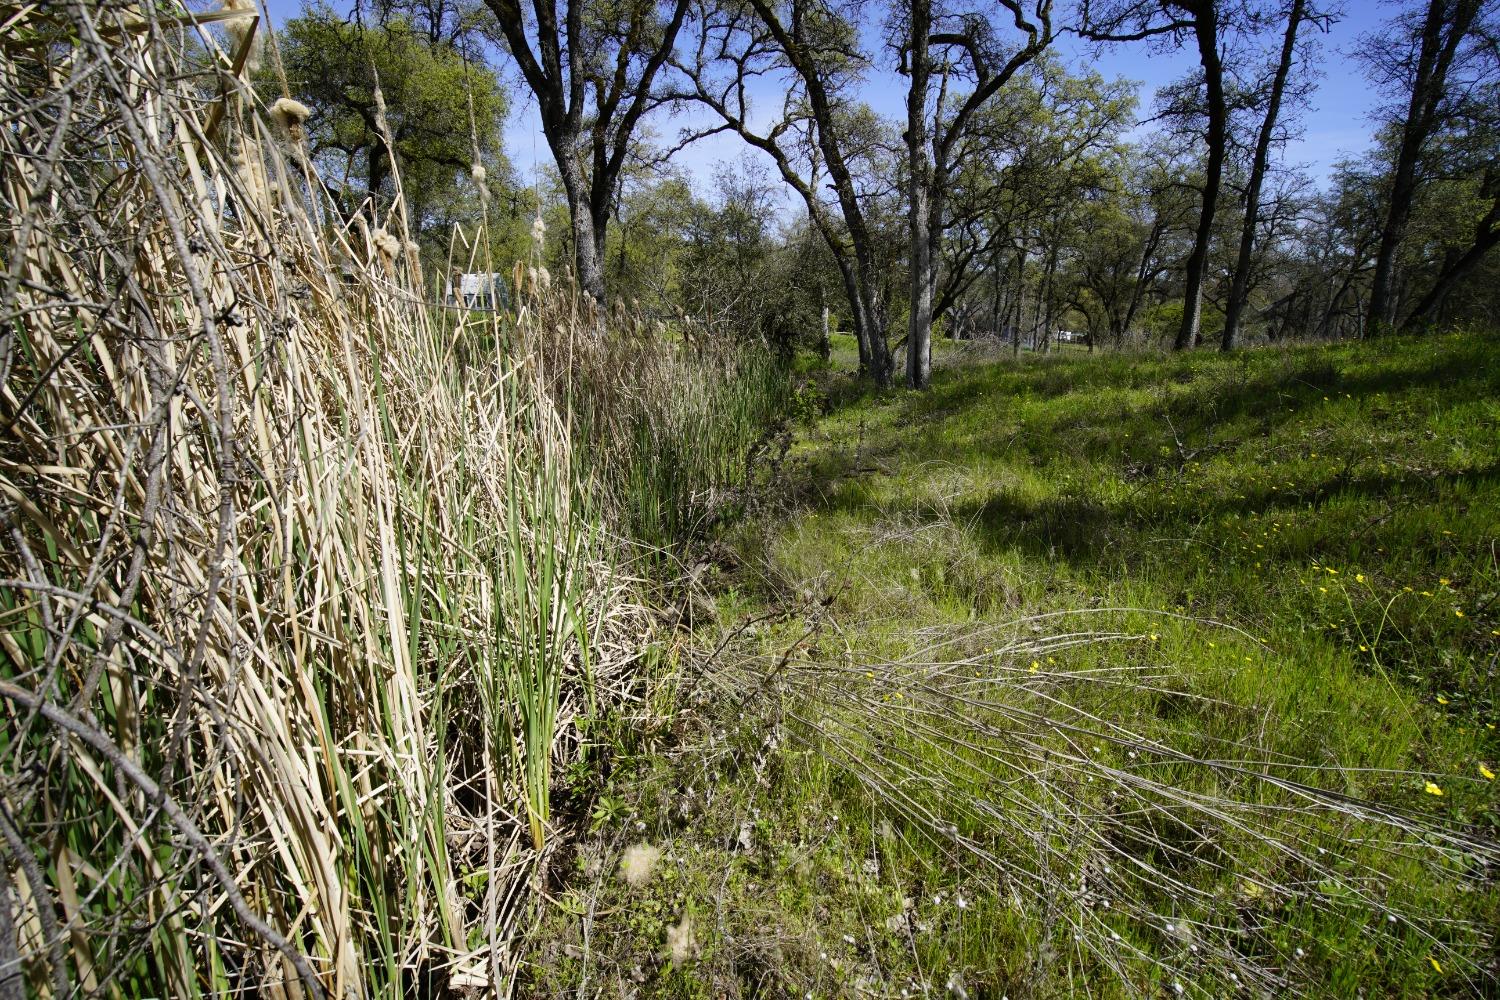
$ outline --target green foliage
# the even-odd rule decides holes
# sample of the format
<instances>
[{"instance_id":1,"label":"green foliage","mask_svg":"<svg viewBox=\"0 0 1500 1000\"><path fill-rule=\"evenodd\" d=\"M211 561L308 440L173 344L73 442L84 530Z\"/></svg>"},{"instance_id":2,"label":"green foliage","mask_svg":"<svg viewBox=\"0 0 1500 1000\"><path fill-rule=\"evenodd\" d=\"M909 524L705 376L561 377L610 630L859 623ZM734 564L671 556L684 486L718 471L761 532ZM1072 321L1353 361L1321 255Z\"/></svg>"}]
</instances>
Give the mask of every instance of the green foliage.
<instances>
[{"instance_id":1,"label":"green foliage","mask_svg":"<svg viewBox=\"0 0 1500 1000\"><path fill-rule=\"evenodd\" d=\"M435 227L446 231L455 220L473 224L483 210L471 169L476 161L485 166L492 198L502 192L509 168L499 150L500 131L510 105L494 71L482 62L465 59L453 44L435 41L403 17L368 26L346 20L325 3L315 2L282 27L279 43L291 93L313 111L307 126L309 147L331 182L348 184L339 192L346 210L353 211L366 196L375 196L383 208L395 194L392 166L377 124L376 75L384 98L386 120L396 146L401 183L415 227L420 231ZM274 94L280 87L269 74L262 91Z\"/></svg>"},{"instance_id":2,"label":"green foliage","mask_svg":"<svg viewBox=\"0 0 1500 1000\"><path fill-rule=\"evenodd\" d=\"M833 410L794 451L784 511L730 532L738 570L719 578L720 616L762 697L677 724L692 752L642 758L615 777L634 814L583 849L601 860L575 890L595 900L592 919L549 916L541 950L588 939L595 968L630 970L644 996L847 994L854 985L891 997L960 984L973 996L1171 995L1226 995L1234 969L1274 968L1305 996L1462 995L1479 983L1500 898L1457 857L1386 851L1368 827L1237 775L1099 742L1081 747L1096 782L1039 783L1048 753L1066 759L1081 731L1060 735L1020 763L963 749L999 712L1018 745L1030 737L1025 720L1063 698L1105 732L1132 731L1193 757L1289 761L1308 782L1449 828L1496 831L1500 708L1490 665L1500 648L1499 574L1490 548L1500 510L1500 348L1477 333L1406 344L1167 358L1060 357L938 368L930 395L831 391ZM1067 612L1074 632L1097 623L1121 638L1068 646L1014 664L977 638L996 622L1020 621L1024 637L1051 633L1044 615ZM1115 790L1119 866L1151 865L1178 883L1103 873L1078 846L1069 815L1086 815ZM986 674L953 703L929 702L905 717L885 671L903 662L920 675L962 667ZM1264 817L1191 828L1141 789L1146 779L1219 802L1243 798ZM667 968L652 952L674 914L707 901L714 915L692 966ZM641 893L614 877L619 850L636 837L662 846L675 875ZM804 642L807 619L784 596L805 591L830 601L837 628ZM1176 926L1185 919L1229 927L1237 966ZM902 813L904 799L961 819L961 845ZM779 687L760 676L801 644L808 681ZM989 814L964 810L965 796L981 799L998 773L1011 796ZM1079 878L1115 893L1113 911L1080 907ZM1271 846L1283 840L1327 860L1317 876ZM1018 717L979 699L980 685L998 682ZM546 986L572 988L578 968L547 964ZM1013 821L1047 805L1056 829ZM1003 879L980 861L981 849L1012 873ZM1033 671L1059 676L1035 698ZM945 776L928 796L925 775Z\"/></svg>"}]
</instances>

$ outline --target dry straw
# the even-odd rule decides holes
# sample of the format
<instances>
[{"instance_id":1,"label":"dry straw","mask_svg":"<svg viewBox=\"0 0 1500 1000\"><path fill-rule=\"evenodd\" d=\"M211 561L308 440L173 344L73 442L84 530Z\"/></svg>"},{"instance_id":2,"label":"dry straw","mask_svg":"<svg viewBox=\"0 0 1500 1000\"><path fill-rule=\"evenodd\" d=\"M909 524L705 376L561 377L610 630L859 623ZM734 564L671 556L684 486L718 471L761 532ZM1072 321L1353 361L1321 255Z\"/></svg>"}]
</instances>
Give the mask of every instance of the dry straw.
<instances>
[{"instance_id":1,"label":"dry straw","mask_svg":"<svg viewBox=\"0 0 1500 1000\"><path fill-rule=\"evenodd\" d=\"M230 53L188 15L154 6L77 4L12 18L0 76L0 211L5 216L0 334L0 701L0 912L15 922L0 955L33 995L401 996L414 982L467 984L506 994L516 975L509 941L532 900L531 880L549 839L549 768L568 749L576 701L612 683L619 594L576 515L568 432L525 351L472 348L456 363L457 332L419 298L401 212L376 224L375 256L326 199L297 138L306 109L282 99L269 114L233 72L260 49L255 31L229 30Z\"/></svg>"}]
</instances>

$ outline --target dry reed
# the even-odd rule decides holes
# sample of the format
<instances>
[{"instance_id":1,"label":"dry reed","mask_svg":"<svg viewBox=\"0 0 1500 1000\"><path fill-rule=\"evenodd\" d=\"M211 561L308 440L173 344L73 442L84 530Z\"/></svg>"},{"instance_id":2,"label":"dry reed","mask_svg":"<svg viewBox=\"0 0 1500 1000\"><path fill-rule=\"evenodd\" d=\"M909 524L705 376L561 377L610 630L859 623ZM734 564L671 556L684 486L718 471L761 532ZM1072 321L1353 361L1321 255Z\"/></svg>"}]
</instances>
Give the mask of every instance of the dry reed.
<instances>
[{"instance_id":1,"label":"dry reed","mask_svg":"<svg viewBox=\"0 0 1500 1000\"><path fill-rule=\"evenodd\" d=\"M545 391L532 351L474 350L459 365L453 325L421 301L410 240L400 202L376 219L340 219L282 105L277 127L241 74L263 34L236 26L228 53L199 19L150 5L75 3L12 17L0 67L0 188L5 268L0 306L0 620L0 855L0 994L67 995L395 996L443 985L509 993L516 974L512 936L526 916L549 837L549 775L582 702L610 686L629 647L612 637L626 605L579 517L567 426ZM246 4L200 20L253 18Z\"/></svg>"}]
</instances>

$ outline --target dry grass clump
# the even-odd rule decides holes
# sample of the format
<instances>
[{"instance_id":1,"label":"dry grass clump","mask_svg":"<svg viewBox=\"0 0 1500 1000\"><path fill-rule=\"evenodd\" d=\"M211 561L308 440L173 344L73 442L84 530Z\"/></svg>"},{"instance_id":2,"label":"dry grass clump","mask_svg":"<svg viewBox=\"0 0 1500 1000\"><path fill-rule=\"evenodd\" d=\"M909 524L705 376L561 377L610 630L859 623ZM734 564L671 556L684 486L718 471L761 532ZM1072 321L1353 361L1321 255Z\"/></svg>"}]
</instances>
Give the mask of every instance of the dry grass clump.
<instances>
[{"instance_id":1,"label":"dry grass clump","mask_svg":"<svg viewBox=\"0 0 1500 1000\"><path fill-rule=\"evenodd\" d=\"M296 995L392 996L448 982L508 993L514 973L507 941L528 908L528 885L550 836L549 776L582 703L606 696L629 646L614 638L625 610L613 577L577 517L570 438L533 362L496 351L455 363L452 337L395 258L409 241L401 208L355 229L384 234L376 262L327 201L294 132L301 112L278 101L279 136L232 74L259 38L231 31L236 50L220 58L203 27L151 7L88 4L48 13L47 32L64 23L70 44L9 49L0 67L0 213L5 217L0 332L0 715L0 912L7 917L0 962L18 962L30 995ZM29 28L24 11L7 25L17 39Z\"/></svg>"}]
</instances>

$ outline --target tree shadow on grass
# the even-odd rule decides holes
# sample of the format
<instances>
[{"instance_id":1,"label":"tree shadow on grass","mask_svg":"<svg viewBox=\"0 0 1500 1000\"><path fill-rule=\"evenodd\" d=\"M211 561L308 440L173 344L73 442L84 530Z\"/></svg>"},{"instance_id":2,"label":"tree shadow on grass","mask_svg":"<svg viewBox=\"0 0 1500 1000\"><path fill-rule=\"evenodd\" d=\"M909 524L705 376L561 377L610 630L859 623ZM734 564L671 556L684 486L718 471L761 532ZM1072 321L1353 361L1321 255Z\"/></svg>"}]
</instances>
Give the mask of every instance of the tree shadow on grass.
<instances>
[{"instance_id":1,"label":"tree shadow on grass","mask_svg":"<svg viewBox=\"0 0 1500 1000\"><path fill-rule=\"evenodd\" d=\"M1345 471L1294 488L1240 487L1173 510L1167 506L1163 488L1189 455L1207 448L1232 449L1238 441L1267 437L1300 413L1346 394L1363 401L1382 393L1397 397L1441 389L1445 399L1494 398L1500 394L1500 344L1470 339L1438 339L1422 364L1402 355L1353 355L1348 350L1313 348L1291 350L1270 365L1261 353L1153 358L1031 359L1020 364L990 363L979 369L941 369L930 392L899 396L897 413L889 424L809 463L784 496L795 508L852 513L869 505L869 489L850 487L850 479L898 473L902 467L935 459L964 464L998 459L1042 464L1088 458L1101 462L1117 476L1138 475L1138 491L1108 504L1085 491L1037 497L1006 490L949 512L953 518L972 524L982 544L992 549L1017 547L1028 555L1116 567L1143 543L1135 537L1148 527L1154 536L1188 531L1206 518L1316 507L1339 495L1408 503L1459 482L1483 488L1494 485L1496 467L1433 476L1406 474L1351 476ZM970 407L993 407L998 417L993 435L940 455L942 418ZM1006 421L1006 398L1023 397L1070 404L1032 409L1024 427ZM1114 398L1121 389L1161 388L1151 406L1128 406ZM895 500L883 509L918 520L936 518L923 502ZM851 389L842 406L868 401L873 391Z\"/></svg>"},{"instance_id":2,"label":"tree shadow on grass","mask_svg":"<svg viewBox=\"0 0 1500 1000\"><path fill-rule=\"evenodd\" d=\"M1021 444L1039 457L1078 451L1097 457L1117 450L1126 431L1136 440L1166 434L1175 446L1191 450L1218 443L1223 436L1268 436L1310 409L1347 394L1356 399L1440 390L1449 398L1492 398L1500 394L1500 345L1444 342L1424 364L1395 363L1370 370L1351 370L1346 358L1307 348L1287 355L1271 369L1252 370L1265 360L1252 354L1233 358L1127 359L1069 360L1039 372L1037 366L1010 368L998 376L950 371L928 394L907 397L896 425L919 425L975 405L992 405L1003 414L1007 396L1058 403L1056 412L1029 420ZM975 455L992 459L1012 454L1015 442L1009 435L997 435L993 441L978 444ZM1156 388L1157 397L1145 406L1121 393Z\"/></svg>"},{"instance_id":3,"label":"tree shadow on grass","mask_svg":"<svg viewBox=\"0 0 1500 1000\"><path fill-rule=\"evenodd\" d=\"M1500 490L1500 464L1493 463L1480 469L1435 475L1399 474L1348 476L1340 473L1297 488L1273 490L1264 488L1210 498L1205 502L1171 508L1159 496L1156 503L1105 503L1090 495L1063 494L1035 500L1011 490L998 490L985 500L957 507L953 517L970 524L981 546L988 552L1017 551L1030 558L1061 559L1078 568L1114 567L1145 555L1151 540L1175 534L1187 537L1199 525L1229 515L1271 515L1315 511L1332 501L1357 500L1394 506L1417 506L1447 493L1460 484L1478 492ZM1297 555L1343 556L1347 539L1329 539L1328 551L1317 549ZM1266 556L1273 561L1289 558L1284 554ZM1384 520L1370 527L1374 538Z\"/></svg>"}]
</instances>

